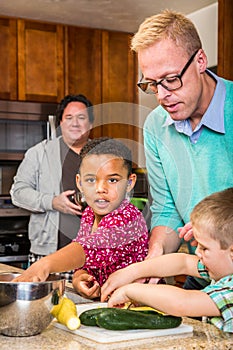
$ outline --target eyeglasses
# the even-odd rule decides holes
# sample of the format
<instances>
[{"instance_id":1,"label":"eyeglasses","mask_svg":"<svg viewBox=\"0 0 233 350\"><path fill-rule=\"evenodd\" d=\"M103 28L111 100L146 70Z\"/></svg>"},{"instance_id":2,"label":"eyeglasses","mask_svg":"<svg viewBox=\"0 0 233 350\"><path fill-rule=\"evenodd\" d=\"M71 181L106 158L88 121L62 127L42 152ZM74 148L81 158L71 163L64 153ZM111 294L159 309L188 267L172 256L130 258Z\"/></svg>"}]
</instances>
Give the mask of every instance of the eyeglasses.
<instances>
[{"instance_id":1,"label":"eyeglasses","mask_svg":"<svg viewBox=\"0 0 233 350\"><path fill-rule=\"evenodd\" d=\"M190 58L184 67L180 74L175 75L170 77L164 78L158 81L153 80L149 81L143 81L143 76L141 79L137 84L138 87L144 92L148 94L154 94L158 93L158 85L160 85L164 88L169 91L177 90L183 86L182 77L188 68L191 64L194 58L199 50L198 50L194 52L194 53Z\"/></svg>"}]
</instances>

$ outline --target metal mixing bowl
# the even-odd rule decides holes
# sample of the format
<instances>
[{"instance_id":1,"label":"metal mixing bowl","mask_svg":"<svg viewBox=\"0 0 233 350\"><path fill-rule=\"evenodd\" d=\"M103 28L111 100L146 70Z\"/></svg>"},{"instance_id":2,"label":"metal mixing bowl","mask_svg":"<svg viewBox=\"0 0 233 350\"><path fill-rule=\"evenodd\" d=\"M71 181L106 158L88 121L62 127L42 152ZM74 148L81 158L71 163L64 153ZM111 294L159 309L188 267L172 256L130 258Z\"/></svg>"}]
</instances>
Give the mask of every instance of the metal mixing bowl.
<instances>
[{"instance_id":1,"label":"metal mixing bowl","mask_svg":"<svg viewBox=\"0 0 233 350\"><path fill-rule=\"evenodd\" d=\"M50 275L48 279L44 282L12 282L12 280L20 274L12 273L0 273L0 333L9 336L32 336L40 333L49 325L53 318L50 312L54 304L58 303L60 297L64 294L65 286L65 279L57 275Z\"/></svg>"}]
</instances>

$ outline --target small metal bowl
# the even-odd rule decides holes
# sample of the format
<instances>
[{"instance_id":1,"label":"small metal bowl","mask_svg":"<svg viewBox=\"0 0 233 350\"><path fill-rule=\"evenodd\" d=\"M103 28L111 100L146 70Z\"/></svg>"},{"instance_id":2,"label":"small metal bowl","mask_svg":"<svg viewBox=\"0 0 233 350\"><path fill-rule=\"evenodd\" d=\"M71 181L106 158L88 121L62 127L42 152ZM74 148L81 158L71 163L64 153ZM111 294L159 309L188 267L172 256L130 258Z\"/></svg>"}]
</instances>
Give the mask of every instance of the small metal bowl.
<instances>
[{"instance_id":1,"label":"small metal bowl","mask_svg":"<svg viewBox=\"0 0 233 350\"><path fill-rule=\"evenodd\" d=\"M50 275L45 282L12 282L12 280L20 274L10 273L0 273L0 333L9 336L17 336L22 337L35 335L41 333L49 325L53 318L50 312L53 306L59 302L59 298L64 295L65 285L65 279L60 277L59 275Z\"/></svg>"}]
</instances>

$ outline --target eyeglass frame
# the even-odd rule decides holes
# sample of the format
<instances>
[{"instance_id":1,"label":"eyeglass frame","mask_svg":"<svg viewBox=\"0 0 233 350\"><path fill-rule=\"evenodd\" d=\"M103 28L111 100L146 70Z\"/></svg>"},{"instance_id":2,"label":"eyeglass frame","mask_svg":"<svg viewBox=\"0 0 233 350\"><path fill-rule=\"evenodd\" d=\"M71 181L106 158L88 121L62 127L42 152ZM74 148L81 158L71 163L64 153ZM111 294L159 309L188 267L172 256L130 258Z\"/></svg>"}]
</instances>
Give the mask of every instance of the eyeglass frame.
<instances>
[{"instance_id":1,"label":"eyeglass frame","mask_svg":"<svg viewBox=\"0 0 233 350\"><path fill-rule=\"evenodd\" d=\"M154 80L146 81L142 81L143 77L140 80L137 84L138 87L144 92L148 94L154 94L158 93L158 88L155 92L151 90L151 92L146 92L147 89L145 90L140 86L143 84L147 84L147 88L148 86L149 82L154 88L157 88L158 85L160 85L168 91L174 91L180 89L183 85L182 77L187 70L188 69L197 53L198 53L199 49L193 53L193 54L185 65L180 74L175 75L168 78L166 78L166 77L158 81ZM180 82L180 86L176 88L168 88L167 86L163 85L163 81L168 79L172 79L173 78L178 78Z\"/></svg>"}]
</instances>

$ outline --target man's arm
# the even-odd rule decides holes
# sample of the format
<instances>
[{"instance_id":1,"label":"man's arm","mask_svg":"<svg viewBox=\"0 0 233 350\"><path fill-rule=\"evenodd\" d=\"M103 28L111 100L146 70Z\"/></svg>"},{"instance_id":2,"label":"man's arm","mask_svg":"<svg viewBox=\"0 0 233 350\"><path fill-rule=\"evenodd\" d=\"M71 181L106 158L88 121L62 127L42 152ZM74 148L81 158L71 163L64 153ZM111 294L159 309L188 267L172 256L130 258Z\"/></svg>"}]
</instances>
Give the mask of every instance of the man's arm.
<instances>
[{"instance_id":1,"label":"man's arm","mask_svg":"<svg viewBox=\"0 0 233 350\"><path fill-rule=\"evenodd\" d=\"M147 258L150 258L174 252L176 252L179 248L181 241L178 234L173 230L170 228L166 226L157 226L152 229L150 237L149 246L149 250Z\"/></svg>"}]
</instances>

